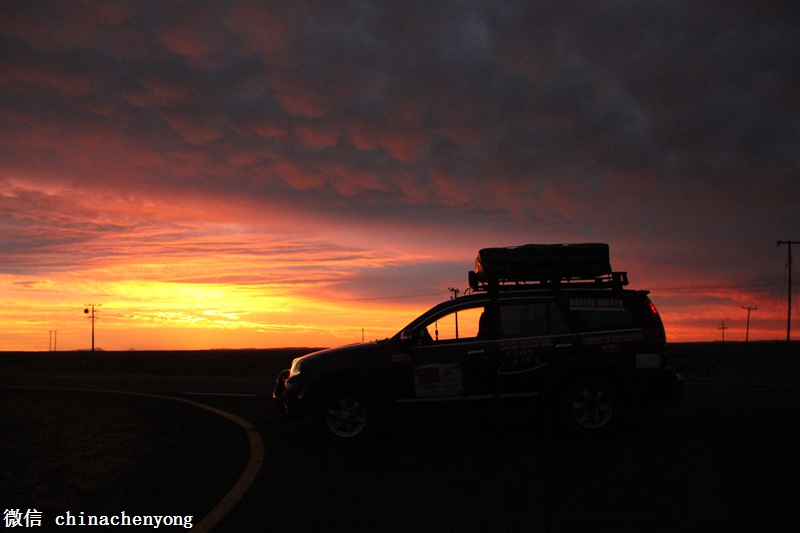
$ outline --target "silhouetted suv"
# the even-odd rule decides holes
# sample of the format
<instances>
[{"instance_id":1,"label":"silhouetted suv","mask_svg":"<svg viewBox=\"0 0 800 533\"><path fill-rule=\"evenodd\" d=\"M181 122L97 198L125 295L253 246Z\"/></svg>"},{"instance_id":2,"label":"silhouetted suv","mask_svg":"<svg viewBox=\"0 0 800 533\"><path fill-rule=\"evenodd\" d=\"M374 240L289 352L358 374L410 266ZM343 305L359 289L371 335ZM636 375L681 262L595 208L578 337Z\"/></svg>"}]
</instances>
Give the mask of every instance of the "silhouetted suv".
<instances>
[{"instance_id":1,"label":"silhouetted suv","mask_svg":"<svg viewBox=\"0 0 800 533\"><path fill-rule=\"evenodd\" d=\"M604 433L621 422L626 411L681 402L684 380L666 364L666 340L662 321L646 290L627 290L627 273L611 271L607 244L535 245L480 250L475 271L469 273L470 294L445 301L421 315L390 339L324 350L300 357L278 377L273 395L283 416L291 418L314 418L325 437L338 442L356 442L370 433L378 418L396 408L507 406L543 406L564 426L583 433Z\"/></svg>"}]
</instances>

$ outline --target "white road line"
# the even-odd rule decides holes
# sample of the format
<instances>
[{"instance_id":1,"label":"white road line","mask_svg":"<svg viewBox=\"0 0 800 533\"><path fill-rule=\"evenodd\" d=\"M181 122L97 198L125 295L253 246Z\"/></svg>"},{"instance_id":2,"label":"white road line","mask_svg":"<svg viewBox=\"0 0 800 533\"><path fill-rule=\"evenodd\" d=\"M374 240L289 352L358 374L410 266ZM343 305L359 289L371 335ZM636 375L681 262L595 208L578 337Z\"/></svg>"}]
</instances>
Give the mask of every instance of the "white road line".
<instances>
[{"instance_id":1,"label":"white road line","mask_svg":"<svg viewBox=\"0 0 800 533\"><path fill-rule=\"evenodd\" d=\"M244 430L248 438L250 449L250 454L247 465L234 485L212 510L195 525L194 530L205 533L211 530L241 498L256 478L263 462L264 456L264 444L258 431L251 423L231 413L191 400L178 397L139 392L97 389L50 387L44 387L2 386L3 389L30 389L106 393L147 397L182 402L200 408L231 420Z\"/></svg>"}]
</instances>

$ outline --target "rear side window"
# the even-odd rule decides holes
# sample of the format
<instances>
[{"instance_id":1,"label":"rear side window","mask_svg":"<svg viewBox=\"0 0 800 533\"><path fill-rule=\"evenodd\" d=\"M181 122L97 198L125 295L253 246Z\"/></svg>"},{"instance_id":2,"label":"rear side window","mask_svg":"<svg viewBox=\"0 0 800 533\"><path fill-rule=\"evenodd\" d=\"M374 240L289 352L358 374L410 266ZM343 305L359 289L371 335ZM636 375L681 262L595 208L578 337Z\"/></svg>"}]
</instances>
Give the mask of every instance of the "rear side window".
<instances>
[{"instance_id":1,"label":"rear side window","mask_svg":"<svg viewBox=\"0 0 800 533\"><path fill-rule=\"evenodd\" d=\"M569 311L578 312L586 326L586 331L603 331L635 328L639 326L635 317L630 311L623 297L584 297L580 298L570 298Z\"/></svg>"},{"instance_id":2,"label":"rear side window","mask_svg":"<svg viewBox=\"0 0 800 533\"><path fill-rule=\"evenodd\" d=\"M503 304L500 309L501 327L501 338L511 338L541 336L557 335L569 333L569 328L559 308L552 302L539 302L535 303L525 303Z\"/></svg>"}]
</instances>

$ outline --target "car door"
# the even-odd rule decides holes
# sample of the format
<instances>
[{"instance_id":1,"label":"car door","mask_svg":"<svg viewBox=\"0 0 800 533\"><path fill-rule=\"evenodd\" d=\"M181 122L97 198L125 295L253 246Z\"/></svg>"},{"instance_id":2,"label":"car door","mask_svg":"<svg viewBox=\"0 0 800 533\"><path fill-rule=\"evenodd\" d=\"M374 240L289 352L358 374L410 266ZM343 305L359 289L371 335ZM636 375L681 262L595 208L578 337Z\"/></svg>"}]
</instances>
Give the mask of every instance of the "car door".
<instances>
[{"instance_id":1,"label":"car door","mask_svg":"<svg viewBox=\"0 0 800 533\"><path fill-rule=\"evenodd\" d=\"M569 354L573 348L574 338L560 308L552 298L522 298L503 301L500 307L500 337L497 343L497 354L499 362L497 368L496 391L499 398L535 396L540 392L552 367L558 362L559 358Z\"/></svg>"},{"instance_id":2,"label":"car door","mask_svg":"<svg viewBox=\"0 0 800 533\"><path fill-rule=\"evenodd\" d=\"M429 331L427 336L420 330L425 340L411 349L410 353L413 376L413 395L416 400L438 400L489 399L493 396L494 378L497 370L496 335L492 333L486 307L482 304L465 304L451 308L434 317L420 327Z\"/></svg>"}]
</instances>

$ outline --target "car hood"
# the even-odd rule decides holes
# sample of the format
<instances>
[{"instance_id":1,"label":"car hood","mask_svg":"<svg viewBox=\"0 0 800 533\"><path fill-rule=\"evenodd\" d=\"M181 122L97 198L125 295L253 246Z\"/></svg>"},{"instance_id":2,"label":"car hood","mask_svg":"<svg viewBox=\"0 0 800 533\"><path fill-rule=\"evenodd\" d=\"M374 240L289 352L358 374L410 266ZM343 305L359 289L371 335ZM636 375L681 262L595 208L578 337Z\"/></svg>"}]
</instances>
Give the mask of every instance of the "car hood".
<instances>
[{"instance_id":1,"label":"car hood","mask_svg":"<svg viewBox=\"0 0 800 533\"><path fill-rule=\"evenodd\" d=\"M380 341L373 341L353 344L332 348L325 349L305 355L299 358L302 362L303 368L312 368L324 364L336 361L351 361L360 360L374 354L380 349L379 346L386 345L387 339Z\"/></svg>"}]
</instances>

